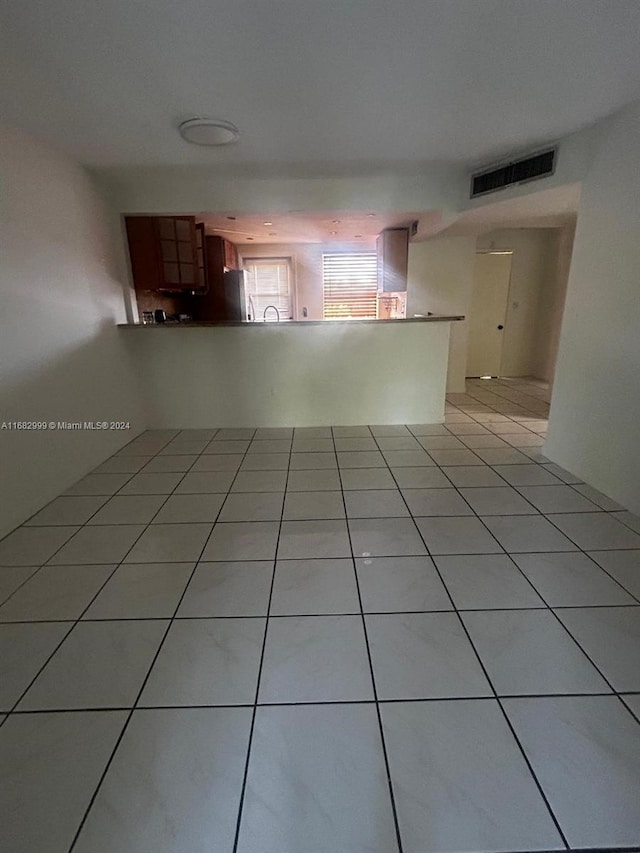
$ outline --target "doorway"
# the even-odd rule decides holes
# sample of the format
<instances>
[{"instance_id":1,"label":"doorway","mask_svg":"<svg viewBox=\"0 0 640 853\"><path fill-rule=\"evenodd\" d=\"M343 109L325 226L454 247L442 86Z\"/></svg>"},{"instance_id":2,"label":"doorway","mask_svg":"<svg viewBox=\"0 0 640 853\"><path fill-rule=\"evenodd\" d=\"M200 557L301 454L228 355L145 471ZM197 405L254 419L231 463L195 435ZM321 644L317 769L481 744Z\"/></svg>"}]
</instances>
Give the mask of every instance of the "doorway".
<instances>
[{"instance_id":1,"label":"doorway","mask_svg":"<svg viewBox=\"0 0 640 853\"><path fill-rule=\"evenodd\" d=\"M512 256L512 251L480 252L475 255L474 280L469 325L468 353L466 375L470 377L493 376L501 376L501 371L505 324L509 296Z\"/></svg>"}]
</instances>

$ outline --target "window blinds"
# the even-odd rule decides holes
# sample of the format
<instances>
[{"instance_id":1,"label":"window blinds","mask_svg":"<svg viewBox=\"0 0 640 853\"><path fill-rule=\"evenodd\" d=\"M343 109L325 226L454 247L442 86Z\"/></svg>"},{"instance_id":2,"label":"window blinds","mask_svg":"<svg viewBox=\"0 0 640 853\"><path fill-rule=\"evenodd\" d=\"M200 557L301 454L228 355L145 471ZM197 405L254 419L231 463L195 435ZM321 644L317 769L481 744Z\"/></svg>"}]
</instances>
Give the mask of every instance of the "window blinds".
<instances>
[{"instance_id":1,"label":"window blinds","mask_svg":"<svg viewBox=\"0 0 640 853\"><path fill-rule=\"evenodd\" d=\"M377 318L377 253L366 253L332 254L323 254L323 315L325 319L345 317L360 318Z\"/></svg>"},{"instance_id":2,"label":"window blinds","mask_svg":"<svg viewBox=\"0 0 640 853\"><path fill-rule=\"evenodd\" d=\"M277 307L281 319L290 319L292 315L292 309L290 293L290 264L287 258L245 259L243 263L245 275L247 306L250 310L249 297L252 301L256 319L262 319L266 308L271 305ZM267 319L272 320L276 319L275 311L267 311Z\"/></svg>"}]
</instances>

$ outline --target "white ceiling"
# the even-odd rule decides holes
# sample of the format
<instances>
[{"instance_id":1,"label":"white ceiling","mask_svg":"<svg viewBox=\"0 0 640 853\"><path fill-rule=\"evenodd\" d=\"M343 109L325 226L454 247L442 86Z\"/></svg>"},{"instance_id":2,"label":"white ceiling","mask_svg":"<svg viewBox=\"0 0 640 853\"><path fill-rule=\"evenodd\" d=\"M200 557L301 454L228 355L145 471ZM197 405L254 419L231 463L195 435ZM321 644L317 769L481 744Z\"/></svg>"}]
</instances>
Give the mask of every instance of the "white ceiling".
<instances>
[{"instance_id":1,"label":"white ceiling","mask_svg":"<svg viewBox=\"0 0 640 853\"><path fill-rule=\"evenodd\" d=\"M225 213L205 213L196 215L198 220L204 222L206 233L222 235L234 243L243 245L306 243L335 243L354 242L370 246L383 228L409 226L412 221L420 218L418 213L379 214L363 211L342 211L303 211L291 213L256 215Z\"/></svg>"},{"instance_id":2,"label":"white ceiling","mask_svg":"<svg viewBox=\"0 0 640 853\"><path fill-rule=\"evenodd\" d=\"M1 113L8 119L94 166L207 163L231 167L249 164L320 164L325 171L346 163L416 163L448 161L473 165L569 133L640 97L640 3L633 0L106 0L100 3L83 0L3 0ZM243 132L238 146L213 150L190 146L179 138L175 128L182 119L200 114L234 121Z\"/></svg>"}]
</instances>

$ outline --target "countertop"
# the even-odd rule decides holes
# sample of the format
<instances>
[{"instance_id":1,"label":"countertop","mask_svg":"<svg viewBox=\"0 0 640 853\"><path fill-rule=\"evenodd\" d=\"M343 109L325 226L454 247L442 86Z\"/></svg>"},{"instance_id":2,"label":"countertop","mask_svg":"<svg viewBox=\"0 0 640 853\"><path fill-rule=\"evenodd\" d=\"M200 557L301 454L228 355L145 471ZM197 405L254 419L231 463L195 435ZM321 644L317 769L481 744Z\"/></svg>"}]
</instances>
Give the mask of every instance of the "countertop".
<instances>
[{"instance_id":1,"label":"countertop","mask_svg":"<svg viewBox=\"0 0 640 853\"><path fill-rule=\"evenodd\" d=\"M173 322L142 324L144 323L126 323L118 324L118 328L170 328L217 327L264 327L318 325L353 325L405 323L440 322L456 321L466 319L461 315L439 315L435 315L393 319L347 319L325 320L298 320L264 321L214 322L195 321L179 323Z\"/></svg>"}]
</instances>

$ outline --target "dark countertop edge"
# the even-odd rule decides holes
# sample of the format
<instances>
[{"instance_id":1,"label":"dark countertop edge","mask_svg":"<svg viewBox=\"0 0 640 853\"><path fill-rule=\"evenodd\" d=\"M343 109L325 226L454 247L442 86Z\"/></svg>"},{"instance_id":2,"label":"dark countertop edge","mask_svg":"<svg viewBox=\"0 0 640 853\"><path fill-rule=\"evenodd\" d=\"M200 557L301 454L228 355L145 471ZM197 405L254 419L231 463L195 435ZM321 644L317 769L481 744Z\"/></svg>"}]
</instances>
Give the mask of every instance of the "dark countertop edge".
<instances>
[{"instance_id":1,"label":"dark countertop edge","mask_svg":"<svg viewBox=\"0 0 640 853\"><path fill-rule=\"evenodd\" d=\"M432 316L391 319L355 319L333 320L289 320L279 323L275 321L261 322L189 322L181 323L171 322L146 324L140 323L118 323L118 328L180 328L225 327L282 327L311 325L316 326L333 326L404 323L441 322L464 320L464 315L434 315Z\"/></svg>"}]
</instances>

